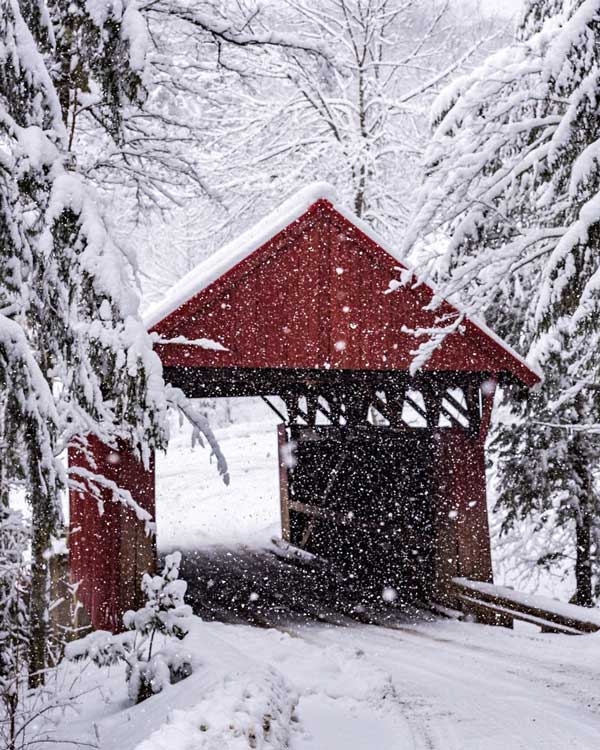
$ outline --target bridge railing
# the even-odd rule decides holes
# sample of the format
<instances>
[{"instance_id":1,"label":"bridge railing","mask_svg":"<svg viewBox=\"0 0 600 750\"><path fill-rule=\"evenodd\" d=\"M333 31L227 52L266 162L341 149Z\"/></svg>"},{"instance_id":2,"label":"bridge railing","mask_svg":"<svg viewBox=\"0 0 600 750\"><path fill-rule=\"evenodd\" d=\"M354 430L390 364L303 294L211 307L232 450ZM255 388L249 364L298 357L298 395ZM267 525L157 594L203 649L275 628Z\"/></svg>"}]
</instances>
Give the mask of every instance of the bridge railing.
<instances>
[{"instance_id":1,"label":"bridge railing","mask_svg":"<svg viewBox=\"0 0 600 750\"><path fill-rule=\"evenodd\" d=\"M514 620L520 620L537 625L545 632L572 634L594 633L600 630L600 611L558 601L548 597L517 592L510 588L493 584L475 581L464 578L452 578L453 598L465 614L473 614L478 620L492 624L511 626Z\"/></svg>"}]
</instances>

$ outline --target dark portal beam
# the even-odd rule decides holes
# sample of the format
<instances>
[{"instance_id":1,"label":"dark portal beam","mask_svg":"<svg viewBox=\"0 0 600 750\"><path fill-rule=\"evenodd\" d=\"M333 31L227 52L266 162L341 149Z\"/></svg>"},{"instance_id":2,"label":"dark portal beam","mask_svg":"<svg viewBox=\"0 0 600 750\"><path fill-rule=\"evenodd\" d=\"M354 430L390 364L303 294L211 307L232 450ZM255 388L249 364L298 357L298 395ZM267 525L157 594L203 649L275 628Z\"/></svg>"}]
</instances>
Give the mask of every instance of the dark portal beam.
<instances>
[{"instance_id":1,"label":"dark portal beam","mask_svg":"<svg viewBox=\"0 0 600 750\"><path fill-rule=\"evenodd\" d=\"M422 372L411 378L406 371L396 371L259 368L244 368L238 367L222 368L164 367L165 381L180 389L190 398L285 395L286 392L318 392L321 388L335 386L336 390L360 388L409 389L433 388L438 391L454 388L477 387L488 377L486 373Z\"/></svg>"}]
</instances>

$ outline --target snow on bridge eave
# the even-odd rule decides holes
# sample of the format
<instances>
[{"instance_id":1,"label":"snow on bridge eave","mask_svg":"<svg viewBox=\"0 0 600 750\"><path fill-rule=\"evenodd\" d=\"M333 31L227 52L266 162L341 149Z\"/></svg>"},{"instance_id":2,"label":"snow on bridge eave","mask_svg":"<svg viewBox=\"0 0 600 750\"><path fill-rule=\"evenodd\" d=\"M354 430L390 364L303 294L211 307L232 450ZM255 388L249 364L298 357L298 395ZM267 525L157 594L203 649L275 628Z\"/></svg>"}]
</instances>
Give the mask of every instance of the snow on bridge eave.
<instances>
[{"instance_id":1,"label":"snow on bridge eave","mask_svg":"<svg viewBox=\"0 0 600 750\"><path fill-rule=\"evenodd\" d=\"M501 350L512 363L511 369L506 371L509 382L511 377L523 383L530 388L536 388L542 384L544 380L543 374L510 346L499 336L483 322L474 317L468 317L467 320L484 334L492 343L496 347Z\"/></svg>"},{"instance_id":2,"label":"snow on bridge eave","mask_svg":"<svg viewBox=\"0 0 600 750\"><path fill-rule=\"evenodd\" d=\"M239 236L226 244L187 274L168 291L164 299L147 310L143 317L144 323L149 331L155 331L159 325L190 300L301 218L321 202L325 202L371 241L394 259L402 269L410 270L396 248L382 238L357 216L340 204L333 186L325 182L314 182L298 191L261 220ZM506 376L515 378L531 388L542 381L542 375L531 367L519 354L483 323L473 317L465 316L465 321L480 332L507 363ZM413 272L413 277L434 295L435 291L429 283L419 281L417 273ZM456 305L449 305L459 312Z\"/></svg>"}]
</instances>

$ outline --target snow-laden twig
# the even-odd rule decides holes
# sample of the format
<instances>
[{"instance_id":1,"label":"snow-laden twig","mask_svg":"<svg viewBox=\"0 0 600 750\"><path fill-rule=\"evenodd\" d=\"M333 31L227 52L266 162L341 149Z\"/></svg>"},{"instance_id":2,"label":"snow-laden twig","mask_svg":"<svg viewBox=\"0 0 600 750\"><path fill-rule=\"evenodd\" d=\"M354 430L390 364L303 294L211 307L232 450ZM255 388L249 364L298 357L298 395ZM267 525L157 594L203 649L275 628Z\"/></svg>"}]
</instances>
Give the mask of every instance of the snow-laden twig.
<instances>
[{"instance_id":1,"label":"snow-laden twig","mask_svg":"<svg viewBox=\"0 0 600 750\"><path fill-rule=\"evenodd\" d=\"M138 519L143 522L146 533L150 535L154 535L156 526L151 514L141 506L133 497L129 491L121 487L115 482L82 466L70 466L68 470L70 479L69 483L72 490L90 494L97 500L99 512L103 512L105 495L102 490L107 490L110 494L110 499L133 511ZM81 481L76 480L78 476Z\"/></svg>"},{"instance_id":2,"label":"snow-laden twig","mask_svg":"<svg viewBox=\"0 0 600 750\"><path fill-rule=\"evenodd\" d=\"M157 344L164 345L172 344L179 345L194 346L210 350L221 351L228 351L228 349L218 342L207 338L192 339L188 339L184 336L179 336L168 338L163 337L156 333L149 334L153 342Z\"/></svg>"},{"instance_id":3,"label":"snow-laden twig","mask_svg":"<svg viewBox=\"0 0 600 750\"><path fill-rule=\"evenodd\" d=\"M217 462L218 473L222 476L224 484L228 485L230 480L228 467L226 459L213 432L207 419L194 408L191 402L180 389L169 386L167 392L167 398L172 407L179 411L192 426L193 430L192 440L198 440L202 445L202 435L206 439Z\"/></svg>"}]
</instances>

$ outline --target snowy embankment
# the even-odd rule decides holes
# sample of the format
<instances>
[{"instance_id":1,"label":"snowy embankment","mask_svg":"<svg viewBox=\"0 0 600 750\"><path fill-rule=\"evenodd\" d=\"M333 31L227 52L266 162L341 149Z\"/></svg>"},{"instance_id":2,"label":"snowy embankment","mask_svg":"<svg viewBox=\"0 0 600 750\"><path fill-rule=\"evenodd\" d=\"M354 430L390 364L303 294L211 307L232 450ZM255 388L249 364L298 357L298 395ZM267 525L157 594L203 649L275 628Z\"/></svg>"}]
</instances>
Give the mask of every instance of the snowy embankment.
<instances>
[{"instance_id":1,"label":"snowy embankment","mask_svg":"<svg viewBox=\"0 0 600 750\"><path fill-rule=\"evenodd\" d=\"M234 424L215 428L215 434L229 465L230 485L223 484L214 464L209 461L209 451L191 447L191 430L186 426L180 429L174 424L168 453L157 456L157 541L160 550L194 548L199 546L244 544L258 546L268 544L272 535L280 535L279 502L279 488L276 427L278 420L265 404L248 399L238 399L231 402L229 408L233 410ZM226 419L223 415L208 416L211 424Z\"/></svg>"},{"instance_id":2,"label":"snowy embankment","mask_svg":"<svg viewBox=\"0 0 600 750\"><path fill-rule=\"evenodd\" d=\"M66 666L76 687L75 692L85 692L78 718L74 721L72 715L55 733L54 744L80 743L106 750L231 750L268 747L286 748L288 744L296 696L286 684L282 674L265 662L252 659L242 641L230 644L197 618L192 618L190 631L182 645L193 668L191 676L137 705L128 700L123 668L112 667L108 672L89 664L78 679L76 665Z\"/></svg>"},{"instance_id":3,"label":"snowy embankment","mask_svg":"<svg viewBox=\"0 0 600 750\"><path fill-rule=\"evenodd\" d=\"M68 736L97 744L103 750L244 750L251 748L286 750L417 750L428 748L450 750L596 750L600 733L600 676L596 665L600 639L597 635L576 637L541 635L527 629L514 632L500 628L446 621L405 625L393 630L361 625L346 628L321 626L271 630L196 621L184 643L191 653L195 674L135 707L127 703L123 674L114 670L108 680L96 671L87 671L84 681L89 689L96 683L105 702L99 701L97 691L89 694L78 721L68 721ZM66 739L67 730L59 727L59 735Z\"/></svg>"}]
</instances>

